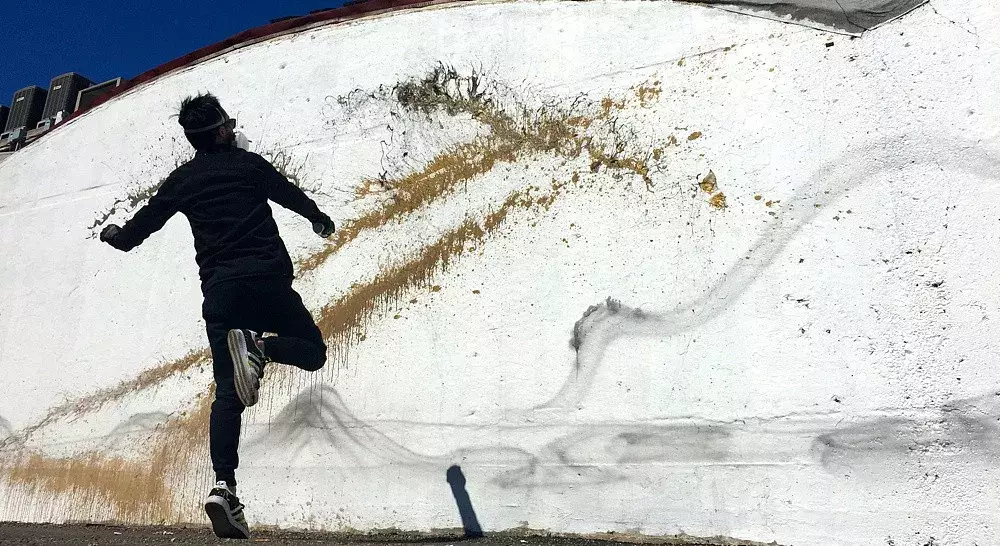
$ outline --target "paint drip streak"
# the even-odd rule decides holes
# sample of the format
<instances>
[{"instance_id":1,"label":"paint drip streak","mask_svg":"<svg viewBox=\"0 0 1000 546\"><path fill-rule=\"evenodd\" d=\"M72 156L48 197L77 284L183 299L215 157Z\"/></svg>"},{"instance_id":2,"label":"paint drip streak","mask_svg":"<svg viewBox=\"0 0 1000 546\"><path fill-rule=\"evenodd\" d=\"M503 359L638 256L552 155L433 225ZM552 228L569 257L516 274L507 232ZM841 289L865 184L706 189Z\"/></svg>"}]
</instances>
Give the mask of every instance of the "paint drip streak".
<instances>
[{"instance_id":1,"label":"paint drip streak","mask_svg":"<svg viewBox=\"0 0 1000 546\"><path fill-rule=\"evenodd\" d=\"M428 287L436 274L444 271L472 245L478 244L500 227L515 207L527 207L537 203L525 192L519 191L513 193L495 210L486 215L481 222L469 218L459 226L445 234L414 257L395 267L380 273L371 282L358 286L335 302L322 309L318 323L320 330L333 347L335 358L343 362L349 348L365 339L364 330L374 316L395 305L408 290Z\"/></svg>"},{"instance_id":2,"label":"paint drip streak","mask_svg":"<svg viewBox=\"0 0 1000 546\"><path fill-rule=\"evenodd\" d=\"M23 430L17 435L0 442L0 447L6 447L26 441L35 431L60 418L95 410L112 401L119 400L132 393L136 393L161 383L173 374L186 372L199 363L209 361L211 356L208 348L192 351L178 359L145 371L132 380L122 382L115 386L100 390L87 396L69 401L52 408L41 421Z\"/></svg>"},{"instance_id":3,"label":"paint drip streak","mask_svg":"<svg viewBox=\"0 0 1000 546\"><path fill-rule=\"evenodd\" d=\"M207 424L213 394L209 393L198 400L191 411L167 422L163 428L157 431L147 458L135 460L104 456L95 451L68 458L48 458L37 453L2 461L3 477L7 483L20 489L19 503L37 506L51 501L54 496L66 501L67 511L59 513L63 518L90 521L118 521L132 523L174 523L182 520L187 507L176 499L174 491L185 491L193 461L202 458L207 448Z\"/></svg>"}]
</instances>

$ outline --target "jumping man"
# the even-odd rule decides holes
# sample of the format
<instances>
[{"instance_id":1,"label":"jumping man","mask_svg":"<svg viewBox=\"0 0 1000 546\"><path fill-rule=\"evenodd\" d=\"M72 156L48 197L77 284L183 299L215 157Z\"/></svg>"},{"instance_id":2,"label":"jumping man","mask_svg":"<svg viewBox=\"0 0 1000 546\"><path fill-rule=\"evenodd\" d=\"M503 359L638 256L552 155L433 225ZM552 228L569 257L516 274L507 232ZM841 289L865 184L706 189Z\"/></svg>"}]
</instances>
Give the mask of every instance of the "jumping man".
<instances>
[{"instance_id":1,"label":"jumping man","mask_svg":"<svg viewBox=\"0 0 1000 546\"><path fill-rule=\"evenodd\" d=\"M197 150L194 158L172 172L152 198L122 227L108 224L99 238L119 250L129 251L162 227L175 212L185 214L192 229L204 300L202 310L212 354L216 391L210 417L210 451L217 482L206 499L205 508L218 537L248 539L250 534L236 490L235 470L238 466L238 444L243 410L256 403L265 365L271 362L289 364L311 372L321 369L326 360L326 346L313 319L292 286L293 265L277 228L268 199L309 219L318 235L328 237L334 232L334 223L315 203L261 156L236 147L235 119L230 118L213 94L185 98L181 106L178 120L189 142ZM277 335L262 338L264 331Z\"/></svg>"}]
</instances>

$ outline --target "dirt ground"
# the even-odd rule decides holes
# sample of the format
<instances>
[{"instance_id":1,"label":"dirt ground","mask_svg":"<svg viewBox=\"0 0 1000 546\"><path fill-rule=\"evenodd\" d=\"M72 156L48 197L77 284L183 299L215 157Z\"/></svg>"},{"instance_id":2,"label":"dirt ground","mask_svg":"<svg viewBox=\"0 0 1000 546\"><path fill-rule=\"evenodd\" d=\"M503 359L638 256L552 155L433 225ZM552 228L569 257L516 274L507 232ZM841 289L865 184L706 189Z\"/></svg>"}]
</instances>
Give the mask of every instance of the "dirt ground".
<instances>
[{"instance_id":1,"label":"dirt ground","mask_svg":"<svg viewBox=\"0 0 1000 546\"><path fill-rule=\"evenodd\" d=\"M208 527L122 527L110 525L82 524L61 525L10 523L0 523L0 546L69 545L97 546L168 545L212 545L243 542L215 538ZM484 538L466 539L459 535L451 536L444 535L432 536L398 534L354 535L267 530L255 530L253 538L247 543L264 543L276 545L334 544L344 546L387 546L408 545L431 546L613 546L626 545L635 546L635 542L621 542L587 539L501 534L488 534ZM711 546L705 543L683 542L691 546ZM670 540L667 544L680 544Z\"/></svg>"}]
</instances>

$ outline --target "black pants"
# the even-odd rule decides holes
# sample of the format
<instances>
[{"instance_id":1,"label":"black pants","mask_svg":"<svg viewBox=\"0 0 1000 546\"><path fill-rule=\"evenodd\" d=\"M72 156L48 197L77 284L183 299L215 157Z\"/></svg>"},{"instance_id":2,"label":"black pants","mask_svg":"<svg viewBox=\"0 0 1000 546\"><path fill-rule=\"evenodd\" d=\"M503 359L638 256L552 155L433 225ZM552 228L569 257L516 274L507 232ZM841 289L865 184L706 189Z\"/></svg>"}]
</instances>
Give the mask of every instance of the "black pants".
<instances>
[{"instance_id":1,"label":"black pants","mask_svg":"<svg viewBox=\"0 0 1000 546\"><path fill-rule=\"evenodd\" d=\"M252 277L223 282L212 287L205 293L203 312L212 354L216 391L210 418L210 451L216 478L235 486L235 471L239 464L238 449L242 414L245 407L239 399L235 388L232 362L228 347L227 335L230 329L249 329L259 333L268 332L278 336L265 338L264 355L274 362L293 365L308 371L320 370L326 360L326 348L320 332L298 294L293 290L290 279L275 277Z\"/></svg>"}]
</instances>

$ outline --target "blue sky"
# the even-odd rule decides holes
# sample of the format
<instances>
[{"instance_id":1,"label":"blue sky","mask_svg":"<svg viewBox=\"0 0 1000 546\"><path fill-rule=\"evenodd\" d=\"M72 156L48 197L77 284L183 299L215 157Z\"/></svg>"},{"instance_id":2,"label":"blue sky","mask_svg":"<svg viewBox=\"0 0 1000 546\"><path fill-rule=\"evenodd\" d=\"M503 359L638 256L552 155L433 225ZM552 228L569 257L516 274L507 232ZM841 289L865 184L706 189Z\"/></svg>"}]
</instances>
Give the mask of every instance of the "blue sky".
<instances>
[{"instance_id":1,"label":"blue sky","mask_svg":"<svg viewBox=\"0 0 1000 546\"><path fill-rule=\"evenodd\" d=\"M150 2L131 0L83 0L78 2L42 1L4 2L0 9L0 104L9 105L14 91L34 84L47 89L52 78L67 72L77 72L97 82L120 76L128 79L158 65L247 29L266 24L272 19L290 15L303 15L313 10L341 6L344 0L311 1L305 0L272 1L256 0L235 1L229 0L158 0Z\"/></svg>"}]
</instances>

